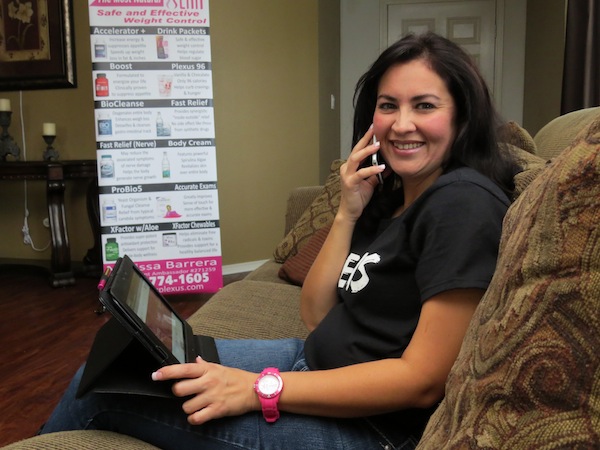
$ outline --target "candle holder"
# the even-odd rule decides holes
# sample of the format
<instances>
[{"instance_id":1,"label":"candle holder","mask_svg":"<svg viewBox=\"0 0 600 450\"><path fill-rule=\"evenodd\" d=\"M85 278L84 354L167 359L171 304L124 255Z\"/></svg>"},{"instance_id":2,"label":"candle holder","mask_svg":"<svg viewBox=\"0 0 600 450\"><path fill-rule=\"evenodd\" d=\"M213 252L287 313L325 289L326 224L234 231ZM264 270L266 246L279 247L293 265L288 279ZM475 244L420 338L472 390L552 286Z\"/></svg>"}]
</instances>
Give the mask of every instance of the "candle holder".
<instances>
[{"instance_id":1,"label":"candle holder","mask_svg":"<svg viewBox=\"0 0 600 450\"><path fill-rule=\"evenodd\" d=\"M2 129L0 136L0 161L5 162L8 155L12 155L15 159L15 160L19 160L20 156L20 150L14 139L10 136L8 132L8 128L11 123L11 119L12 111L0 111L0 126Z\"/></svg>"},{"instance_id":2,"label":"candle holder","mask_svg":"<svg viewBox=\"0 0 600 450\"><path fill-rule=\"evenodd\" d=\"M58 152L52 145L54 141L56 136L50 135L43 135L43 138L47 145L46 149L43 153L43 161L54 161L58 160L59 156Z\"/></svg>"}]
</instances>

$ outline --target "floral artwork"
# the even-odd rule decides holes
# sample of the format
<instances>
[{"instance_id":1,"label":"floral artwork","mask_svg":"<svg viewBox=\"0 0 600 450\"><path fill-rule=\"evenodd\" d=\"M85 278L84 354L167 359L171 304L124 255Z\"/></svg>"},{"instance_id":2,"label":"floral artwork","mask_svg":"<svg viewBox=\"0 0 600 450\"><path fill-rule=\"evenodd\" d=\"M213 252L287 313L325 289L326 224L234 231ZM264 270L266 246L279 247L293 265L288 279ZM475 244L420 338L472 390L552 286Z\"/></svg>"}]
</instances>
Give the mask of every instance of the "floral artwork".
<instances>
[{"instance_id":1,"label":"floral artwork","mask_svg":"<svg viewBox=\"0 0 600 450\"><path fill-rule=\"evenodd\" d=\"M12 47L11 43L16 44L16 50L24 50L28 31L35 25L32 22L32 16L34 15L34 11L32 7L32 2L22 2L18 0L9 2L8 7L8 19L17 22L17 32L14 34L6 37L7 44L7 48L9 51Z\"/></svg>"},{"instance_id":2,"label":"floral artwork","mask_svg":"<svg viewBox=\"0 0 600 450\"><path fill-rule=\"evenodd\" d=\"M16 61L47 60L51 57L50 53L48 23L47 0L1 0L0 19L0 61Z\"/></svg>"},{"instance_id":3,"label":"floral artwork","mask_svg":"<svg viewBox=\"0 0 600 450\"><path fill-rule=\"evenodd\" d=\"M79 4L80 0L0 0L0 91L9 91L39 89L72 88L77 86L75 66L74 31L74 22L72 10L73 1Z\"/></svg>"}]
</instances>

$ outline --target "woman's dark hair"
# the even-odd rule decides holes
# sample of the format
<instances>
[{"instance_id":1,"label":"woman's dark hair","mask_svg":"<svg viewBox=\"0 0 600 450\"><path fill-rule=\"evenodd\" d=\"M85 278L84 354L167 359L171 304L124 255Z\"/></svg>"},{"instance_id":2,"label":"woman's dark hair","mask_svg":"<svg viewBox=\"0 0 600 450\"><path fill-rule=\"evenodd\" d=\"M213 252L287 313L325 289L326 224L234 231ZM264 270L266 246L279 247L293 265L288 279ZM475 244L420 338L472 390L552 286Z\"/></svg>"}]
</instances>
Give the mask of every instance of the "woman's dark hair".
<instances>
[{"instance_id":1,"label":"woman's dark hair","mask_svg":"<svg viewBox=\"0 0 600 450\"><path fill-rule=\"evenodd\" d=\"M354 97L355 115L354 113L353 146L361 139L373 122L380 80L389 68L395 65L421 59L444 81L455 103L455 118L456 136L450 151L449 166L465 166L475 169L492 180L511 198L514 188L513 177L518 170L518 166L509 152L500 149L497 135L501 120L495 108L488 88L479 70L469 55L456 44L449 40L434 33L429 32L421 35L409 35L394 43L384 51L357 83ZM387 179L382 194L390 191L395 183L391 176Z\"/></svg>"}]
</instances>

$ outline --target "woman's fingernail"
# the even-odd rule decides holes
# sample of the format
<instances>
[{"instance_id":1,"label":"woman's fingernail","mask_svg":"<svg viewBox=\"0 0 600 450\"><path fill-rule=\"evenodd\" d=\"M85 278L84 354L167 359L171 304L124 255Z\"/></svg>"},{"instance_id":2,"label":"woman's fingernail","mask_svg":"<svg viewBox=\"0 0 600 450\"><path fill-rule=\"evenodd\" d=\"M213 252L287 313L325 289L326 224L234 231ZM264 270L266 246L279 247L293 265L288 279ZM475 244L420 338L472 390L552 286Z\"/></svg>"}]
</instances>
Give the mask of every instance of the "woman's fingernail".
<instances>
[{"instance_id":1,"label":"woman's fingernail","mask_svg":"<svg viewBox=\"0 0 600 450\"><path fill-rule=\"evenodd\" d=\"M160 372L158 371L154 372L151 375L153 381L159 381L162 377Z\"/></svg>"}]
</instances>

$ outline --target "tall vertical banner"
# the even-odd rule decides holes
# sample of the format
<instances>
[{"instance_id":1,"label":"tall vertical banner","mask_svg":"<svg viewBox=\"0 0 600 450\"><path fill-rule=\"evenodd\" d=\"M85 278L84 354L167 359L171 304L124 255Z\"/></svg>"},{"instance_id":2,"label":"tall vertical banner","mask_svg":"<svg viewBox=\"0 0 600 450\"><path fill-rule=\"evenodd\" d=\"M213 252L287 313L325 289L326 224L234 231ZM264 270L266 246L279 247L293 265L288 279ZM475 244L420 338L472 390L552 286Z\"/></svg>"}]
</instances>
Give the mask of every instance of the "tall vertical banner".
<instances>
[{"instance_id":1,"label":"tall vertical banner","mask_svg":"<svg viewBox=\"0 0 600 450\"><path fill-rule=\"evenodd\" d=\"M208 0L89 0L89 6L98 168L99 196L104 267L111 267L120 255L128 254L162 293L216 292L222 285L222 266L219 219Z\"/></svg>"}]
</instances>

